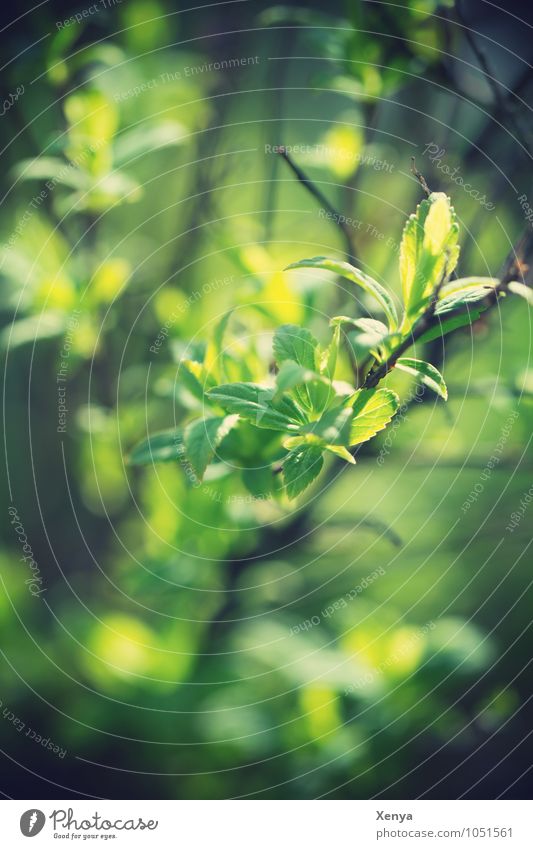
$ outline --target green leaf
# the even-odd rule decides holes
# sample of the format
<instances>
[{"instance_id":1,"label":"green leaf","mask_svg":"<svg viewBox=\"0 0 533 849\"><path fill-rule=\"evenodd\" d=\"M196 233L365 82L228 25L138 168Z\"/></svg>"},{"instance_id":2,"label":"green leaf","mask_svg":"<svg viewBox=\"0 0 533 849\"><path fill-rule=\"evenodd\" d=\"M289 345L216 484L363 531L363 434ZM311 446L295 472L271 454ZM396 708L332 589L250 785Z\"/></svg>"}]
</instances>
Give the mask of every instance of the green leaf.
<instances>
[{"instance_id":1,"label":"green leaf","mask_svg":"<svg viewBox=\"0 0 533 849\"><path fill-rule=\"evenodd\" d=\"M353 408L349 405L344 404L328 410L316 421L308 424L301 428L301 432L320 439L324 445L342 445L347 446L350 442L350 425L353 415Z\"/></svg>"},{"instance_id":2,"label":"green leaf","mask_svg":"<svg viewBox=\"0 0 533 849\"><path fill-rule=\"evenodd\" d=\"M128 465L150 465L157 462L165 462L176 461L183 457L183 434L181 429L174 428L156 433L138 443L133 449L127 458Z\"/></svg>"},{"instance_id":3,"label":"green leaf","mask_svg":"<svg viewBox=\"0 0 533 849\"><path fill-rule=\"evenodd\" d=\"M298 326L299 325L286 324L278 328L274 335L273 344L273 350L276 361L279 364L287 360L293 361L303 367L315 371L316 369L316 362L315 353L318 347L318 342L308 329Z\"/></svg>"},{"instance_id":4,"label":"green leaf","mask_svg":"<svg viewBox=\"0 0 533 849\"><path fill-rule=\"evenodd\" d=\"M319 368L320 374L324 375L333 381L334 377L340 340L340 324L334 325L332 340L326 349L320 352L319 357Z\"/></svg>"},{"instance_id":5,"label":"green leaf","mask_svg":"<svg viewBox=\"0 0 533 849\"><path fill-rule=\"evenodd\" d=\"M396 363L397 368L419 378L423 384L429 388L446 401L448 397L447 388L444 379L436 367L426 361L410 358L399 358Z\"/></svg>"},{"instance_id":6,"label":"green leaf","mask_svg":"<svg viewBox=\"0 0 533 849\"><path fill-rule=\"evenodd\" d=\"M533 306L533 290L529 287L517 281L513 281L509 283L507 288L513 293L520 296L526 300L529 304Z\"/></svg>"},{"instance_id":7,"label":"green leaf","mask_svg":"<svg viewBox=\"0 0 533 849\"><path fill-rule=\"evenodd\" d=\"M443 275L448 278L458 262L459 250L457 243L459 231L455 213L449 199L444 193L436 192L419 204L415 213L409 217L404 228L400 249L400 273L403 296L407 316L412 318L423 308Z\"/></svg>"},{"instance_id":8,"label":"green leaf","mask_svg":"<svg viewBox=\"0 0 533 849\"><path fill-rule=\"evenodd\" d=\"M284 431L293 431L298 430L302 420L299 410L294 403L285 395L278 403L273 401L274 390L257 384L249 383L235 383L218 386L208 391L207 396L209 400L219 405L230 413L235 413L258 427Z\"/></svg>"},{"instance_id":9,"label":"green leaf","mask_svg":"<svg viewBox=\"0 0 533 849\"><path fill-rule=\"evenodd\" d=\"M435 316L442 316L452 312L457 311L464 307L468 307L472 304L478 304L486 298L490 291L484 287L474 287L449 295L438 302L435 311Z\"/></svg>"},{"instance_id":10,"label":"green leaf","mask_svg":"<svg viewBox=\"0 0 533 849\"><path fill-rule=\"evenodd\" d=\"M293 500L302 492L316 479L322 468L323 464L322 449L316 446L310 445L304 445L292 451L288 456L283 465L284 480L288 497Z\"/></svg>"},{"instance_id":11,"label":"green leaf","mask_svg":"<svg viewBox=\"0 0 533 849\"><path fill-rule=\"evenodd\" d=\"M276 377L276 385L279 393L292 389L296 386L314 380L323 380L319 374L312 370L300 365L292 360L284 360Z\"/></svg>"},{"instance_id":12,"label":"green leaf","mask_svg":"<svg viewBox=\"0 0 533 849\"><path fill-rule=\"evenodd\" d=\"M349 444L354 445L362 443L370 439L377 433L386 427L393 417L399 406L399 399L396 393L389 389L362 389L357 391L353 404L354 415L351 423Z\"/></svg>"},{"instance_id":13,"label":"green leaf","mask_svg":"<svg viewBox=\"0 0 533 849\"><path fill-rule=\"evenodd\" d=\"M424 224L424 231L423 248L435 257L443 252L447 245L449 237L453 224L453 211L448 197L443 192L435 192L430 195L429 200L430 206Z\"/></svg>"},{"instance_id":14,"label":"green leaf","mask_svg":"<svg viewBox=\"0 0 533 849\"><path fill-rule=\"evenodd\" d=\"M308 329L295 325L289 324L280 326L274 335L273 344L274 356L278 364L288 361L292 361L301 366L314 372L316 371L319 348L317 341ZM305 408L312 410L321 406L322 392L314 386L306 382L295 388L295 395L300 404Z\"/></svg>"},{"instance_id":15,"label":"green leaf","mask_svg":"<svg viewBox=\"0 0 533 849\"><path fill-rule=\"evenodd\" d=\"M482 308L478 305L477 307L471 308L452 317L442 320L439 324L427 331L417 340L418 344L425 343L446 335L456 329L472 324L479 318L481 314L487 307L485 304Z\"/></svg>"},{"instance_id":16,"label":"green leaf","mask_svg":"<svg viewBox=\"0 0 533 849\"><path fill-rule=\"evenodd\" d=\"M208 465L213 459L218 446L236 424L238 420L237 414L223 417L214 417L197 419L186 426L183 436L186 456L197 476L201 480Z\"/></svg>"},{"instance_id":17,"label":"green leaf","mask_svg":"<svg viewBox=\"0 0 533 849\"><path fill-rule=\"evenodd\" d=\"M384 345L391 336L388 328L384 323L375 319L367 318L354 319L343 316L338 316L331 320L337 323L352 326L357 333L350 336L351 342L359 349L370 352L375 351L382 345Z\"/></svg>"},{"instance_id":18,"label":"green leaf","mask_svg":"<svg viewBox=\"0 0 533 849\"><path fill-rule=\"evenodd\" d=\"M472 290L486 289L485 295L496 288L500 282L497 278L483 277L469 277L465 278L459 278L450 282L441 288L439 295L439 301L451 295L457 295L467 293Z\"/></svg>"},{"instance_id":19,"label":"green leaf","mask_svg":"<svg viewBox=\"0 0 533 849\"><path fill-rule=\"evenodd\" d=\"M339 445L326 445L326 450L327 450L343 459L347 462L354 465L356 464L356 460L350 453L345 446Z\"/></svg>"},{"instance_id":20,"label":"green leaf","mask_svg":"<svg viewBox=\"0 0 533 849\"><path fill-rule=\"evenodd\" d=\"M294 390L298 402L302 405L303 409L311 409L315 411L320 411L326 408L337 394L332 382L325 377L290 360L285 360L276 378L277 390L273 399L275 403L279 403L283 397L282 392L290 390ZM302 418L306 417L302 413Z\"/></svg>"},{"instance_id":21,"label":"green leaf","mask_svg":"<svg viewBox=\"0 0 533 849\"><path fill-rule=\"evenodd\" d=\"M371 277L367 275L359 269L346 262L320 257L309 258L289 265L287 269L310 268L315 268L333 272L349 280L362 288L368 294L372 295L379 304L387 317L390 329L395 330L398 325L398 318L396 309L393 299L387 290Z\"/></svg>"}]
</instances>

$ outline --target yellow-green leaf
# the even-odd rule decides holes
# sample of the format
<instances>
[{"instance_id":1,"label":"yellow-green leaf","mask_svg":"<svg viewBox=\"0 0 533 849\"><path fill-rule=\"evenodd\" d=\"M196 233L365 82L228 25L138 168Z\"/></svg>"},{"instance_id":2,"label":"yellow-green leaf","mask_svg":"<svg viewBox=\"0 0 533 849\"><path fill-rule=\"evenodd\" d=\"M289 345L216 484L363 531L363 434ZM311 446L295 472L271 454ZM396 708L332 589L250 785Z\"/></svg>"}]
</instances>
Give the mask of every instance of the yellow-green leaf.
<instances>
[{"instance_id":1,"label":"yellow-green leaf","mask_svg":"<svg viewBox=\"0 0 533 849\"><path fill-rule=\"evenodd\" d=\"M416 213L410 216L404 229L400 250L400 272L403 296L407 315L411 320L423 309L432 293L443 277L448 277L456 266L459 255L457 220L449 199L444 193L437 192L432 194L418 205ZM413 323L408 320L406 329Z\"/></svg>"},{"instance_id":2,"label":"yellow-green leaf","mask_svg":"<svg viewBox=\"0 0 533 849\"><path fill-rule=\"evenodd\" d=\"M353 404L354 415L351 423L349 444L354 445L362 443L370 439L390 422L399 407L399 399L396 393L389 389L360 389L356 394Z\"/></svg>"}]
</instances>

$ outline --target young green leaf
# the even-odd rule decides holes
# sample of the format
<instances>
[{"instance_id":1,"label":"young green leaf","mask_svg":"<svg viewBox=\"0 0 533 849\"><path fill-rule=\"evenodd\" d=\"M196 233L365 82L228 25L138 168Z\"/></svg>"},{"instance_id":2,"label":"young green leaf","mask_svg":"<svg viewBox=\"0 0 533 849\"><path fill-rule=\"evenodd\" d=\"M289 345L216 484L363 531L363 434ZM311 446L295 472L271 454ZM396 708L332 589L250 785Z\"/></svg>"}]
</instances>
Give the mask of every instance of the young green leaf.
<instances>
[{"instance_id":1,"label":"young green leaf","mask_svg":"<svg viewBox=\"0 0 533 849\"><path fill-rule=\"evenodd\" d=\"M464 307L468 307L473 304L477 305L486 298L489 293L488 289L484 287L474 287L462 291L451 294L438 301L434 314L437 316L442 316L459 310Z\"/></svg>"},{"instance_id":2,"label":"young green leaf","mask_svg":"<svg viewBox=\"0 0 533 849\"><path fill-rule=\"evenodd\" d=\"M389 389L359 389L356 394L353 404L354 415L351 423L349 445L354 445L362 443L370 439L390 422L399 407L399 399L396 393Z\"/></svg>"},{"instance_id":3,"label":"young green leaf","mask_svg":"<svg viewBox=\"0 0 533 849\"><path fill-rule=\"evenodd\" d=\"M451 295L459 295L474 290L485 289L485 295L496 288L500 282L497 278L483 277L469 277L465 278L459 278L452 281L445 285L440 289L439 298L441 300Z\"/></svg>"},{"instance_id":4,"label":"young green leaf","mask_svg":"<svg viewBox=\"0 0 533 849\"><path fill-rule=\"evenodd\" d=\"M320 257L309 258L289 265L287 269L313 268L331 271L349 280L362 288L368 294L372 295L380 305L388 320L390 329L395 330L398 325L398 318L396 309L393 299L387 290L371 277L367 275L359 269L346 262Z\"/></svg>"},{"instance_id":5,"label":"young green leaf","mask_svg":"<svg viewBox=\"0 0 533 849\"><path fill-rule=\"evenodd\" d=\"M207 467L214 457L216 449L238 421L238 415L229 415L222 417L200 418L188 424L184 430L183 439L186 456L197 476L201 480Z\"/></svg>"},{"instance_id":6,"label":"young green leaf","mask_svg":"<svg viewBox=\"0 0 533 849\"><path fill-rule=\"evenodd\" d=\"M338 394L332 382L324 376L297 364L289 360L282 362L281 368L276 377L277 390L272 401L278 405L283 397L283 392L293 390L297 400L304 410L319 411L325 409ZM307 418L302 411L301 418Z\"/></svg>"},{"instance_id":7,"label":"young green leaf","mask_svg":"<svg viewBox=\"0 0 533 849\"><path fill-rule=\"evenodd\" d=\"M319 353L319 368L320 374L324 375L333 381L336 366L340 339L340 325L338 324L333 325L333 335L330 343L327 348Z\"/></svg>"},{"instance_id":8,"label":"young green leaf","mask_svg":"<svg viewBox=\"0 0 533 849\"><path fill-rule=\"evenodd\" d=\"M247 383L233 383L215 387L207 392L207 396L210 401L219 405L229 413L235 413L258 427L290 432L298 430L302 421L300 412L295 404L286 395L278 402L273 401L274 390L257 384Z\"/></svg>"},{"instance_id":9,"label":"young green leaf","mask_svg":"<svg viewBox=\"0 0 533 849\"><path fill-rule=\"evenodd\" d=\"M283 465L284 482L289 499L294 499L302 492L316 479L322 468L323 464L322 449L317 446L309 445L304 445L294 449L288 456Z\"/></svg>"},{"instance_id":10,"label":"young green leaf","mask_svg":"<svg viewBox=\"0 0 533 849\"><path fill-rule=\"evenodd\" d=\"M350 339L356 348L362 351L377 352L377 349L387 341L391 335L388 328L384 323L374 319L368 318L353 319L348 317L340 316L332 319L330 323L335 322L338 324L348 325L354 328L358 333L350 335Z\"/></svg>"},{"instance_id":11,"label":"young green leaf","mask_svg":"<svg viewBox=\"0 0 533 849\"><path fill-rule=\"evenodd\" d=\"M301 428L301 432L313 436L322 441L323 445L348 445L350 437L350 425L353 415L353 408L345 403L341 405L326 411L317 421L308 424Z\"/></svg>"},{"instance_id":12,"label":"young green leaf","mask_svg":"<svg viewBox=\"0 0 533 849\"><path fill-rule=\"evenodd\" d=\"M458 227L455 214L448 197L444 193L436 192L419 204L415 213L409 217L404 229L400 249L400 273L404 303L407 317L412 319L424 306L442 277L450 275L456 266L459 254L458 239Z\"/></svg>"},{"instance_id":13,"label":"young green leaf","mask_svg":"<svg viewBox=\"0 0 533 849\"><path fill-rule=\"evenodd\" d=\"M305 368L316 371L316 360L315 353L318 348L318 342L308 329L292 324L286 324L278 328L274 335L273 344L273 350L276 361L279 365L287 360L292 361Z\"/></svg>"},{"instance_id":14,"label":"young green leaf","mask_svg":"<svg viewBox=\"0 0 533 849\"><path fill-rule=\"evenodd\" d=\"M436 256L442 253L447 246L451 230L454 222L453 217L453 210L450 204L449 198L442 192L435 192L430 195L429 200L430 206L424 224L424 233L423 248L431 254Z\"/></svg>"},{"instance_id":15,"label":"young green leaf","mask_svg":"<svg viewBox=\"0 0 533 849\"><path fill-rule=\"evenodd\" d=\"M276 377L276 386L279 394L292 389L297 385L309 382L313 380L323 380L320 375L316 372L291 360L284 360Z\"/></svg>"},{"instance_id":16,"label":"young green leaf","mask_svg":"<svg viewBox=\"0 0 533 849\"><path fill-rule=\"evenodd\" d=\"M533 289L517 281L513 281L508 284L508 289L513 293L520 296L526 300L529 304L533 306Z\"/></svg>"},{"instance_id":17,"label":"young green leaf","mask_svg":"<svg viewBox=\"0 0 533 849\"><path fill-rule=\"evenodd\" d=\"M174 428L156 433L138 443L133 449L127 458L128 465L149 465L159 462L167 462L176 461L183 457L184 450L183 443L183 434L181 429Z\"/></svg>"},{"instance_id":18,"label":"young green leaf","mask_svg":"<svg viewBox=\"0 0 533 849\"><path fill-rule=\"evenodd\" d=\"M418 340L418 344L425 343L446 335L456 329L473 324L487 307L487 305L482 305L478 305L449 318L445 318L432 328L425 332Z\"/></svg>"},{"instance_id":19,"label":"young green leaf","mask_svg":"<svg viewBox=\"0 0 533 849\"><path fill-rule=\"evenodd\" d=\"M355 465L357 460L353 457L350 453L346 447L341 445L327 445L325 450L327 450L349 463Z\"/></svg>"},{"instance_id":20,"label":"young green leaf","mask_svg":"<svg viewBox=\"0 0 533 849\"><path fill-rule=\"evenodd\" d=\"M419 378L421 382L446 401L448 396L447 388L444 379L436 367L426 361L410 358L399 358L396 363L397 368Z\"/></svg>"}]
</instances>

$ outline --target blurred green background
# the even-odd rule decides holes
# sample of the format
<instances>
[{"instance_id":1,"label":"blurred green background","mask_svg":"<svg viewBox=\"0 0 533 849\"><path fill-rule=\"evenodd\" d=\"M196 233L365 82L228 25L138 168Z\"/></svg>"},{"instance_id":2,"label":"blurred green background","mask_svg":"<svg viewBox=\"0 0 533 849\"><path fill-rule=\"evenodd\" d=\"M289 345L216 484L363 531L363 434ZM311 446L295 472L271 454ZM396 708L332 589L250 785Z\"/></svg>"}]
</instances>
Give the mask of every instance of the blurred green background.
<instances>
[{"instance_id":1,"label":"blurred green background","mask_svg":"<svg viewBox=\"0 0 533 849\"><path fill-rule=\"evenodd\" d=\"M529 151L532 46L527 23L489 4L405 0L404 4L358 2L286 6L239 1L184 11L165 0L110 0L90 6L47 3L15 20L3 33L1 267L5 508L2 512L0 740L4 794L17 798L308 798L519 797L530 793L531 603L528 503L512 532L506 529L531 486L531 314L523 300L507 299L478 323L431 347L451 391L448 405L427 396L407 407L400 422L359 453L357 467L345 467L296 505L253 497L230 469L195 489L177 463L132 469L124 460L136 441L187 418L192 399L176 386L177 363L208 338L217 316L235 306L235 353L244 357L249 334L266 345L280 322L303 322L323 338L329 316L368 305L318 272L283 273L286 264L319 253L344 258L346 240L271 147L282 144L349 223L357 263L397 290L398 247L404 220L422 196L409 164L412 155L432 188L451 194L461 225L460 275L495 275L526 225L519 195L533 195ZM499 86L499 98L487 82L464 25L470 25ZM387 379L405 398L413 390L405 375ZM473 187L471 195L456 182L457 173Z\"/></svg>"}]
</instances>

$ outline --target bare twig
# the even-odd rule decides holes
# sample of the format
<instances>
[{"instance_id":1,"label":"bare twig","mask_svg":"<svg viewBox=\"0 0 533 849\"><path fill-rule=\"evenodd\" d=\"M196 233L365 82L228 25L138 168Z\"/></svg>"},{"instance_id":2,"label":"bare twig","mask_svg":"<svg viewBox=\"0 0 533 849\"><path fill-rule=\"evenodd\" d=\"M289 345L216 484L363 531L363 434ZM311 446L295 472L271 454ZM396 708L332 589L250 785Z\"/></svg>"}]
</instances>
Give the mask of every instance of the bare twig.
<instances>
[{"instance_id":1,"label":"bare twig","mask_svg":"<svg viewBox=\"0 0 533 849\"><path fill-rule=\"evenodd\" d=\"M431 193L425 178L418 170L416 167L416 161L414 155L411 158L411 170L412 172L419 182L427 196L429 197Z\"/></svg>"},{"instance_id":2,"label":"bare twig","mask_svg":"<svg viewBox=\"0 0 533 849\"><path fill-rule=\"evenodd\" d=\"M345 216L339 213L320 190L294 161L286 149L281 146L277 151L287 163L299 181L320 204L332 215L332 219L339 228L342 234L345 245L348 261L354 262L356 254L351 231L349 227L345 222Z\"/></svg>"}]
</instances>

